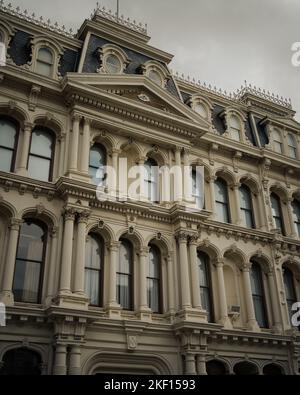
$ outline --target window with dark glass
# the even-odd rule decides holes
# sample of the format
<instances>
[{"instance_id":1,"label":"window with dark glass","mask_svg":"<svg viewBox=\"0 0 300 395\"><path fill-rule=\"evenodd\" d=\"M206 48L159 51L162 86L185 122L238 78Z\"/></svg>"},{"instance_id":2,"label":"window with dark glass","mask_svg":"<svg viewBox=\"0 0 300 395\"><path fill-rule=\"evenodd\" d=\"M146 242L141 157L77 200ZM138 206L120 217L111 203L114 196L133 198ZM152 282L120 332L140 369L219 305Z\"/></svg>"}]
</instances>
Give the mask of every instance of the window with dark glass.
<instances>
[{"instance_id":1,"label":"window with dark glass","mask_svg":"<svg viewBox=\"0 0 300 395\"><path fill-rule=\"evenodd\" d=\"M292 203L293 216L295 228L296 231L298 236L300 237L300 203L299 201L295 199Z\"/></svg>"},{"instance_id":2,"label":"window with dark glass","mask_svg":"<svg viewBox=\"0 0 300 395\"><path fill-rule=\"evenodd\" d=\"M210 269L209 264L209 258L206 254L202 252L198 252L198 260L199 278L201 301L203 309L207 311L208 315L208 322L213 322L214 318L213 311L212 299L211 286Z\"/></svg>"},{"instance_id":3,"label":"window with dark glass","mask_svg":"<svg viewBox=\"0 0 300 395\"><path fill-rule=\"evenodd\" d=\"M155 313L161 313L162 308L161 307L161 257L159 249L155 246L150 246L149 257L148 269L147 278L147 287L148 303L148 307Z\"/></svg>"},{"instance_id":4,"label":"window with dark glass","mask_svg":"<svg viewBox=\"0 0 300 395\"><path fill-rule=\"evenodd\" d=\"M243 224L248 228L255 228L254 221L253 212L252 199L252 195L250 190L246 185L242 185L239 190L240 192L240 209L242 217Z\"/></svg>"},{"instance_id":5,"label":"window with dark glass","mask_svg":"<svg viewBox=\"0 0 300 395\"><path fill-rule=\"evenodd\" d=\"M259 264L253 261L250 274L251 282L252 296L255 312L256 319L258 324L261 328L268 328L268 321L266 311L266 306L264 290L263 281L263 274L261 268Z\"/></svg>"},{"instance_id":6,"label":"window with dark glass","mask_svg":"<svg viewBox=\"0 0 300 395\"><path fill-rule=\"evenodd\" d=\"M52 77L53 63L54 63L53 58L54 58L52 53L49 49L45 48L40 48L38 52L36 63L36 72L40 74L48 77Z\"/></svg>"},{"instance_id":7,"label":"window with dark glass","mask_svg":"<svg viewBox=\"0 0 300 395\"><path fill-rule=\"evenodd\" d=\"M150 158L144 163L145 169L145 193L150 202L158 203L159 201L159 171L157 163L154 159Z\"/></svg>"},{"instance_id":8,"label":"window with dark glass","mask_svg":"<svg viewBox=\"0 0 300 395\"><path fill-rule=\"evenodd\" d=\"M133 251L132 244L128 241L123 239L120 244L119 255L119 260L117 272L117 302L126 310L133 310Z\"/></svg>"},{"instance_id":9,"label":"window with dark glass","mask_svg":"<svg viewBox=\"0 0 300 395\"><path fill-rule=\"evenodd\" d=\"M15 123L9 120L4 118L0 118L0 171L10 172L14 171L14 165L15 161L17 144L18 136L18 128Z\"/></svg>"},{"instance_id":10,"label":"window with dark glass","mask_svg":"<svg viewBox=\"0 0 300 395\"><path fill-rule=\"evenodd\" d=\"M290 158L295 159L297 158L297 148L294 136L290 133L289 133L287 137L289 153Z\"/></svg>"},{"instance_id":11,"label":"window with dark glass","mask_svg":"<svg viewBox=\"0 0 300 395\"><path fill-rule=\"evenodd\" d=\"M26 220L24 224L21 226L17 251L13 287L14 298L16 302L33 303L40 303L41 297L42 280L46 247L47 239L47 232L45 227L36 221Z\"/></svg>"},{"instance_id":12,"label":"window with dark glass","mask_svg":"<svg viewBox=\"0 0 300 395\"><path fill-rule=\"evenodd\" d=\"M276 194L272 193L271 196L271 203L273 220L275 225L275 228L281 232L283 234L285 234L284 224L283 221L281 205L281 201L279 197Z\"/></svg>"},{"instance_id":13,"label":"window with dark glass","mask_svg":"<svg viewBox=\"0 0 300 395\"><path fill-rule=\"evenodd\" d=\"M97 185L104 186L106 177L105 171L106 161L106 151L103 146L99 144L94 144L90 151L89 164L89 174L92 178L94 184Z\"/></svg>"},{"instance_id":14,"label":"window with dark glass","mask_svg":"<svg viewBox=\"0 0 300 395\"><path fill-rule=\"evenodd\" d=\"M228 196L227 183L223 180L219 178L215 181L215 198L217 218L220 222L228 223L230 222L229 203Z\"/></svg>"},{"instance_id":15,"label":"window with dark glass","mask_svg":"<svg viewBox=\"0 0 300 395\"><path fill-rule=\"evenodd\" d=\"M37 128L32 131L31 143L28 161L28 175L33 178L39 180L49 182L47 181L52 181L53 159L54 153L54 142L55 140L52 132L46 129L42 128Z\"/></svg>"},{"instance_id":16,"label":"window with dark glass","mask_svg":"<svg viewBox=\"0 0 300 395\"><path fill-rule=\"evenodd\" d=\"M86 245L85 270L85 291L90 301L90 304L94 306L102 306L103 284L103 267L104 249L104 245L102 240L100 236L93 234L89 234Z\"/></svg>"},{"instance_id":17,"label":"window with dark glass","mask_svg":"<svg viewBox=\"0 0 300 395\"><path fill-rule=\"evenodd\" d=\"M192 196L195 202L197 208L203 208L204 198L203 193L204 195L204 191L201 188L202 184L201 181L201 177L200 173L197 173L197 169L193 168L192 171Z\"/></svg>"},{"instance_id":18,"label":"window with dark glass","mask_svg":"<svg viewBox=\"0 0 300 395\"><path fill-rule=\"evenodd\" d=\"M285 267L283 267L283 276L285 289L286 299L287 306L290 319L291 320L294 313L292 310L294 303L297 303L296 288L295 290L294 276L292 272L289 268Z\"/></svg>"}]
</instances>

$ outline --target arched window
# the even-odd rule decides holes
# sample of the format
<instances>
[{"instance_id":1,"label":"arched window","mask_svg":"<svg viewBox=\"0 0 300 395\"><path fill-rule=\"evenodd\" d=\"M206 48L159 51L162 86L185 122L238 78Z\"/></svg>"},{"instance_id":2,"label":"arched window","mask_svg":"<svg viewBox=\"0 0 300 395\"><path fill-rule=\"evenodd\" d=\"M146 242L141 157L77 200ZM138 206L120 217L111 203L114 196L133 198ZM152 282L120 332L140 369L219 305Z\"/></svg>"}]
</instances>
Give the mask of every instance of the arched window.
<instances>
[{"instance_id":1,"label":"arched window","mask_svg":"<svg viewBox=\"0 0 300 395\"><path fill-rule=\"evenodd\" d=\"M161 292L161 257L160 250L156 246L152 245L150 246L148 267L147 278L147 283L148 307L155 313L162 313Z\"/></svg>"},{"instance_id":2,"label":"arched window","mask_svg":"<svg viewBox=\"0 0 300 395\"><path fill-rule=\"evenodd\" d=\"M274 193L272 193L271 196L271 200L272 214L275 227L278 230L283 234L285 233L283 218L282 214L281 203L279 196Z\"/></svg>"},{"instance_id":3,"label":"arched window","mask_svg":"<svg viewBox=\"0 0 300 395\"><path fill-rule=\"evenodd\" d=\"M118 56L117 56L113 54L108 54L105 60L105 68L107 73L112 74L117 74L121 72L122 70L122 64Z\"/></svg>"},{"instance_id":4,"label":"arched window","mask_svg":"<svg viewBox=\"0 0 300 395\"><path fill-rule=\"evenodd\" d=\"M53 70L54 58L52 53L49 49L45 48L40 48L37 55L36 66L36 71L37 73L48 77L52 77L53 75Z\"/></svg>"},{"instance_id":5,"label":"arched window","mask_svg":"<svg viewBox=\"0 0 300 395\"><path fill-rule=\"evenodd\" d=\"M292 203L293 216L295 228L296 231L298 236L300 237L300 203L299 201L295 199Z\"/></svg>"},{"instance_id":6,"label":"arched window","mask_svg":"<svg viewBox=\"0 0 300 395\"><path fill-rule=\"evenodd\" d=\"M279 366L275 364L267 364L269 365L265 365L263 369L263 375L272 376L283 376L284 374L284 373L283 369Z\"/></svg>"},{"instance_id":7,"label":"arched window","mask_svg":"<svg viewBox=\"0 0 300 395\"><path fill-rule=\"evenodd\" d=\"M211 376L209 375L223 376L227 374L227 370L225 364L217 360L211 360L213 361L209 361L206 363L206 367L207 375Z\"/></svg>"},{"instance_id":8,"label":"arched window","mask_svg":"<svg viewBox=\"0 0 300 395\"><path fill-rule=\"evenodd\" d=\"M37 376L41 375L41 358L39 354L26 348L18 348L6 352L3 358L3 365L2 370L0 367L0 375L19 376Z\"/></svg>"},{"instance_id":9,"label":"arched window","mask_svg":"<svg viewBox=\"0 0 300 395\"><path fill-rule=\"evenodd\" d=\"M154 159L150 158L144 163L145 169L145 189L146 195L149 201L156 203L160 202L159 201L159 169L157 163Z\"/></svg>"},{"instance_id":10,"label":"arched window","mask_svg":"<svg viewBox=\"0 0 300 395\"><path fill-rule=\"evenodd\" d=\"M243 184L239 189L240 193L240 212L241 210L243 224L248 228L255 228L253 212L252 199L252 195L250 190L249 187Z\"/></svg>"},{"instance_id":11,"label":"arched window","mask_svg":"<svg viewBox=\"0 0 300 395\"><path fill-rule=\"evenodd\" d=\"M102 145L98 144L94 144L90 151L89 164L89 174L92 178L94 184L97 185L104 186L106 176L104 167L106 166L106 151L104 147Z\"/></svg>"},{"instance_id":12,"label":"arched window","mask_svg":"<svg viewBox=\"0 0 300 395\"><path fill-rule=\"evenodd\" d=\"M208 322L213 322L214 320L211 287L211 283L209 263L209 258L206 254L202 252L198 252L197 256L198 260L199 279L201 299L201 303L204 310L206 310L208 314Z\"/></svg>"},{"instance_id":13,"label":"arched window","mask_svg":"<svg viewBox=\"0 0 300 395\"><path fill-rule=\"evenodd\" d=\"M148 76L151 80L157 84L157 85L162 86L163 82L162 77L161 79L160 73L155 70L150 70Z\"/></svg>"},{"instance_id":14,"label":"arched window","mask_svg":"<svg viewBox=\"0 0 300 395\"><path fill-rule=\"evenodd\" d=\"M217 220L221 222L228 223L230 222L230 218L229 203L228 196L227 183L222 179L218 178L215 182L215 192L216 206Z\"/></svg>"},{"instance_id":15,"label":"arched window","mask_svg":"<svg viewBox=\"0 0 300 395\"><path fill-rule=\"evenodd\" d=\"M282 138L280 132L276 129L274 129L273 132L273 139L274 151L281 154L283 153L283 145Z\"/></svg>"},{"instance_id":16,"label":"arched window","mask_svg":"<svg viewBox=\"0 0 300 395\"><path fill-rule=\"evenodd\" d=\"M31 143L28 161L28 175L32 178L47 182L52 180L53 163L54 155L54 149L55 139L52 132L45 128L38 127L33 130L31 139Z\"/></svg>"},{"instance_id":17,"label":"arched window","mask_svg":"<svg viewBox=\"0 0 300 395\"><path fill-rule=\"evenodd\" d=\"M13 287L14 298L16 302L33 303L40 303L41 299L42 281L46 248L47 240L47 230L43 225L28 218L21 227L17 251Z\"/></svg>"},{"instance_id":18,"label":"arched window","mask_svg":"<svg viewBox=\"0 0 300 395\"><path fill-rule=\"evenodd\" d=\"M10 172L14 171L15 162L19 131L17 125L13 122L5 118L1 118L0 121L0 171Z\"/></svg>"},{"instance_id":19,"label":"arched window","mask_svg":"<svg viewBox=\"0 0 300 395\"><path fill-rule=\"evenodd\" d=\"M231 115L230 118L230 134L232 139L236 141L241 141L241 124L238 117L234 115Z\"/></svg>"},{"instance_id":20,"label":"arched window","mask_svg":"<svg viewBox=\"0 0 300 395\"><path fill-rule=\"evenodd\" d=\"M254 306L256 319L258 324L261 328L268 328L268 321L266 311L266 304L264 291L263 280L263 276L261 268L259 264L253 261L251 269L251 285L252 295Z\"/></svg>"},{"instance_id":21,"label":"arched window","mask_svg":"<svg viewBox=\"0 0 300 395\"><path fill-rule=\"evenodd\" d=\"M199 115L205 119L209 118L208 117L208 111L205 105L201 103L196 103L193 108L195 112L199 114Z\"/></svg>"},{"instance_id":22,"label":"arched window","mask_svg":"<svg viewBox=\"0 0 300 395\"><path fill-rule=\"evenodd\" d=\"M297 157L297 147L294 136L290 133L287 136L288 145L289 153L290 158L296 159Z\"/></svg>"},{"instance_id":23,"label":"arched window","mask_svg":"<svg viewBox=\"0 0 300 395\"><path fill-rule=\"evenodd\" d=\"M286 299L287 306L290 319L291 321L293 313L292 308L293 304L297 302L297 299L295 285L293 272L288 268L284 266L283 269L283 277L285 289Z\"/></svg>"},{"instance_id":24,"label":"arched window","mask_svg":"<svg viewBox=\"0 0 300 395\"><path fill-rule=\"evenodd\" d=\"M132 245L128 240L122 239L120 244L119 255L119 262L117 272L117 300L120 305L126 310L133 310L133 249Z\"/></svg>"},{"instance_id":25,"label":"arched window","mask_svg":"<svg viewBox=\"0 0 300 395\"><path fill-rule=\"evenodd\" d=\"M85 270L85 291L90 300L90 304L94 306L103 306L103 272L104 250L104 244L102 239L98 235L94 234L89 234L86 245Z\"/></svg>"},{"instance_id":26,"label":"arched window","mask_svg":"<svg viewBox=\"0 0 300 395\"><path fill-rule=\"evenodd\" d=\"M202 185L202 178L200 173L198 172L197 174L197 169L193 167L192 172L192 196L195 202L197 208L202 209L204 204L204 191L203 189L204 185Z\"/></svg>"}]
</instances>

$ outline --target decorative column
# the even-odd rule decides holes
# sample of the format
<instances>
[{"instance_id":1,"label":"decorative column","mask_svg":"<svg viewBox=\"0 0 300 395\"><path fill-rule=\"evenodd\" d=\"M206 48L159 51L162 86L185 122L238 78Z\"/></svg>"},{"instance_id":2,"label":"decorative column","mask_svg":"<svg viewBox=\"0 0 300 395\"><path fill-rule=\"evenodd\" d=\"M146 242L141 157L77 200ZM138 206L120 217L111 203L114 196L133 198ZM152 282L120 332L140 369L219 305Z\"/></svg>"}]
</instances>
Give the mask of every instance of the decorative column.
<instances>
[{"instance_id":1,"label":"decorative column","mask_svg":"<svg viewBox=\"0 0 300 395\"><path fill-rule=\"evenodd\" d=\"M184 189L183 193L184 199L186 202L190 202L192 198L192 184L190 168L189 163L189 150L185 149L184 150L184 165L182 175L183 173L183 183Z\"/></svg>"},{"instance_id":2,"label":"decorative column","mask_svg":"<svg viewBox=\"0 0 300 395\"><path fill-rule=\"evenodd\" d=\"M50 231L51 244L50 261L48 273L47 289L46 296L46 304L51 304L54 291L53 288L55 287L53 286L55 279L55 269L57 265L57 253L58 231L58 227L53 227Z\"/></svg>"},{"instance_id":3,"label":"decorative column","mask_svg":"<svg viewBox=\"0 0 300 395\"><path fill-rule=\"evenodd\" d=\"M211 218L214 219L215 219L217 214L216 211L215 193L215 182L217 178L218 177L212 176L208 179L209 184L210 198L212 215Z\"/></svg>"},{"instance_id":4,"label":"decorative column","mask_svg":"<svg viewBox=\"0 0 300 395\"><path fill-rule=\"evenodd\" d=\"M240 209L240 198L239 189L241 185L242 184L236 183L232 185L232 188L234 192L234 203L236 210L235 209L236 213L235 224L239 226L242 225L242 221Z\"/></svg>"},{"instance_id":5,"label":"decorative column","mask_svg":"<svg viewBox=\"0 0 300 395\"><path fill-rule=\"evenodd\" d=\"M59 147L59 163L58 167L57 176L58 178L63 175L65 174L65 165L66 167L65 160L65 145L66 135L67 134L63 133L59 135L58 139Z\"/></svg>"},{"instance_id":6,"label":"decorative column","mask_svg":"<svg viewBox=\"0 0 300 395\"><path fill-rule=\"evenodd\" d=\"M111 316L117 316L114 318L118 318L119 314L119 310L121 310L120 306L117 302L117 292L116 294L117 286L117 271L119 255L119 250L120 242L112 242L109 247L110 251L109 279L108 284L109 291L107 309Z\"/></svg>"},{"instance_id":7,"label":"decorative column","mask_svg":"<svg viewBox=\"0 0 300 395\"><path fill-rule=\"evenodd\" d=\"M84 122L82 140L80 167L81 172L88 174L89 169L89 165L90 145L90 130L91 120L87 118L84 118Z\"/></svg>"},{"instance_id":8,"label":"decorative column","mask_svg":"<svg viewBox=\"0 0 300 395\"><path fill-rule=\"evenodd\" d=\"M249 329L255 331L259 331L259 327L256 320L254 305L252 295L252 293L250 275L250 269L249 265L244 265L242 271L243 280L245 295L246 304L247 312L247 318L248 322L247 322Z\"/></svg>"},{"instance_id":9,"label":"decorative column","mask_svg":"<svg viewBox=\"0 0 300 395\"><path fill-rule=\"evenodd\" d=\"M183 233L179 233L178 237L177 235L179 246L179 257L180 261L179 263L180 267L181 289L181 293L182 307L183 309L190 308L191 308L190 283L189 280L188 255L187 252L187 234Z\"/></svg>"},{"instance_id":10,"label":"decorative column","mask_svg":"<svg viewBox=\"0 0 300 395\"><path fill-rule=\"evenodd\" d=\"M147 265L149 257L149 249L150 248L146 247L142 249L141 250L139 256L139 262L140 280L139 282L140 290L139 294L140 298L140 308L139 306L140 314L140 318L143 319L150 320L151 318L151 310L148 305L147 294Z\"/></svg>"},{"instance_id":11,"label":"decorative column","mask_svg":"<svg viewBox=\"0 0 300 395\"><path fill-rule=\"evenodd\" d=\"M256 196L258 207L259 217L258 221L260 226L260 228L262 231L266 231L268 230L266 214L265 206L264 201L264 195L263 188L261 188L261 189Z\"/></svg>"},{"instance_id":12,"label":"decorative column","mask_svg":"<svg viewBox=\"0 0 300 395\"><path fill-rule=\"evenodd\" d=\"M171 315L175 313L175 300L174 289L175 285L174 278L174 274L173 270L174 270L173 260L171 256L172 255L168 255L167 260L167 266L168 286L168 302L169 312Z\"/></svg>"},{"instance_id":13,"label":"decorative column","mask_svg":"<svg viewBox=\"0 0 300 395\"><path fill-rule=\"evenodd\" d=\"M185 356L185 375L195 375L197 374L196 369L195 354L187 353Z\"/></svg>"},{"instance_id":14,"label":"decorative column","mask_svg":"<svg viewBox=\"0 0 300 395\"><path fill-rule=\"evenodd\" d=\"M66 345L58 344L56 345L55 356L55 360L53 368L53 375L66 375L67 371L67 349Z\"/></svg>"},{"instance_id":15,"label":"decorative column","mask_svg":"<svg viewBox=\"0 0 300 395\"><path fill-rule=\"evenodd\" d=\"M224 327L228 329L232 328L232 325L229 319L228 314L228 309L227 305L226 292L225 285L223 268L224 266L224 261L220 259L220 260L217 261L216 266L217 278L218 284L219 298L220 318L219 323L223 325Z\"/></svg>"},{"instance_id":16,"label":"decorative column","mask_svg":"<svg viewBox=\"0 0 300 395\"><path fill-rule=\"evenodd\" d=\"M181 147L176 147L175 154L175 160L176 170L174 174L174 187L175 201L181 203L183 198L182 187L182 175L181 156Z\"/></svg>"},{"instance_id":17,"label":"decorative column","mask_svg":"<svg viewBox=\"0 0 300 395\"><path fill-rule=\"evenodd\" d=\"M81 349L79 345L73 345L71 348L69 358L70 356L69 365L69 369L68 374L71 375L81 375Z\"/></svg>"},{"instance_id":18,"label":"decorative column","mask_svg":"<svg viewBox=\"0 0 300 395\"><path fill-rule=\"evenodd\" d=\"M71 143L70 145L71 149L69 153L69 171L77 171L78 169L78 154L79 138L79 134L80 122L81 118L78 114L74 114L76 115L73 115L73 125L71 139Z\"/></svg>"},{"instance_id":19,"label":"decorative column","mask_svg":"<svg viewBox=\"0 0 300 395\"><path fill-rule=\"evenodd\" d=\"M199 271L198 267L197 250L197 246L198 236L192 236L189 240L190 263L191 267L191 277L192 293L193 307L201 310L202 309L201 304L200 285L199 280Z\"/></svg>"},{"instance_id":20,"label":"decorative column","mask_svg":"<svg viewBox=\"0 0 300 395\"><path fill-rule=\"evenodd\" d=\"M61 268L60 289L59 293L71 293L71 282L72 262L73 240L75 213L73 209L70 208L65 210L64 217L64 227L63 246Z\"/></svg>"},{"instance_id":21,"label":"decorative column","mask_svg":"<svg viewBox=\"0 0 300 395\"><path fill-rule=\"evenodd\" d=\"M270 291L271 304L273 315L274 330L277 332L281 332L282 326L279 307L279 302L278 295L276 290L275 277L275 273L273 269L269 269L271 270L267 273L268 282L268 286Z\"/></svg>"},{"instance_id":22,"label":"decorative column","mask_svg":"<svg viewBox=\"0 0 300 395\"><path fill-rule=\"evenodd\" d=\"M206 359L205 355L201 355L201 354L197 356L197 371L198 375L207 375L206 364Z\"/></svg>"},{"instance_id":23,"label":"decorative column","mask_svg":"<svg viewBox=\"0 0 300 395\"><path fill-rule=\"evenodd\" d=\"M27 167L28 159L30 144L32 130L34 126L33 124L26 122L24 124L23 140L22 141L21 150L18 169L17 170L17 174L27 176Z\"/></svg>"},{"instance_id":24,"label":"decorative column","mask_svg":"<svg viewBox=\"0 0 300 395\"><path fill-rule=\"evenodd\" d=\"M120 152L118 149L114 149L111 151L112 161L112 169L110 173L109 174L110 190L110 194L114 197L118 196L117 195L118 185L118 157ZM127 178L127 173L126 176Z\"/></svg>"},{"instance_id":25,"label":"decorative column","mask_svg":"<svg viewBox=\"0 0 300 395\"><path fill-rule=\"evenodd\" d=\"M76 261L75 265L74 286L74 291L76 294L83 295L85 294L84 288L85 266L85 261L86 239L86 230L89 218L90 212L88 211L84 211L78 214L78 220L77 236L76 247Z\"/></svg>"},{"instance_id":26,"label":"decorative column","mask_svg":"<svg viewBox=\"0 0 300 395\"><path fill-rule=\"evenodd\" d=\"M18 242L20 227L24 221L12 217L9 228L10 230L8 243L5 264L5 268L3 272L3 280L2 291L0 295L0 299L6 306L10 306L14 304L14 299L12 290L13 284L15 265L16 261L16 257Z\"/></svg>"},{"instance_id":27,"label":"decorative column","mask_svg":"<svg viewBox=\"0 0 300 395\"><path fill-rule=\"evenodd\" d=\"M293 238L298 237L298 236L296 232L293 215L292 208L292 203L294 199L291 197L284 202L285 203L287 207L288 215L290 226L290 234L289 236Z\"/></svg>"}]
</instances>

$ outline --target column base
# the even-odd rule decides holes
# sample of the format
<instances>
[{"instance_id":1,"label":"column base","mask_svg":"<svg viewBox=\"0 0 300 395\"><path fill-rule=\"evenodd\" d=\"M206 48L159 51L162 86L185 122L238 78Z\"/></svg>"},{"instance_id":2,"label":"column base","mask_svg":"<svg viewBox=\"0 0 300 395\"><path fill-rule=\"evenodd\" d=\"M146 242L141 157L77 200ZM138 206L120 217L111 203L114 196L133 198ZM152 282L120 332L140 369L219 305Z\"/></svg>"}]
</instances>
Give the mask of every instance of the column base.
<instances>
[{"instance_id":1,"label":"column base","mask_svg":"<svg viewBox=\"0 0 300 395\"><path fill-rule=\"evenodd\" d=\"M247 328L251 331L257 332L261 332L261 328L258 325L257 321L255 320L250 320L252 321L248 321L247 326Z\"/></svg>"},{"instance_id":2,"label":"column base","mask_svg":"<svg viewBox=\"0 0 300 395\"><path fill-rule=\"evenodd\" d=\"M71 170L65 174L66 177L80 181L87 182L85 183L89 183L91 182L91 178L88 174L80 172L81 171Z\"/></svg>"},{"instance_id":3,"label":"column base","mask_svg":"<svg viewBox=\"0 0 300 395\"><path fill-rule=\"evenodd\" d=\"M60 307L76 309L84 310L88 310L89 303L89 299L86 296L82 295L73 294L73 293L66 291L59 293L58 296L53 299L53 303Z\"/></svg>"},{"instance_id":4,"label":"column base","mask_svg":"<svg viewBox=\"0 0 300 395\"><path fill-rule=\"evenodd\" d=\"M137 316L140 320L150 322L152 321L152 310L150 308L146 307L143 307L138 311Z\"/></svg>"},{"instance_id":5,"label":"column base","mask_svg":"<svg viewBox=\"0 0 300 395\"><path fill-rule=\"evenodd\" d=\"M16 174L24 177L28 177L28 170L26 169L21 168L16 170Z\"/></svg>"},{"instance_id":6,"label":"column base","mask_svg":"<svg viewBox=\"0 0 300 395\"><path fill-rule=\"evenodd\" d=\"M190 307L186 307L180 311L176 314L176 320L179 321L186 321L202 323L208 323L207 317L207 313L206 311Z\"/></svg>"},{"instance_id":7,"label":"column base","mask_svg":"<svg viewBox=\"0 0 300 395\"><path fill-rule=\"evenodd\" d=\"M9 291L4 291L0 293L0 302L4 304L6 307L9 306L13 306L14 304L14 297L13 292Z\"/></svg>"},{"instance_id":8,"label":"column base","mask_svg":"<svg viewBox=\"0 0 300 395\"><path fill-rule=\"evenodd\" d=\"M106 313L108 318L112 319L116 319L121 320L121 313L123 309L119 304L115 303L109 303L105 308Z\"/></svg>"},{"instance_id":9,"label":"column base","mask_svg":"<svg viewBox=\"0 0 300 395\"><path fill-rule=\"evenodd\" d=\"M228 317L224 317L219 320L218 323L224 327L224 329L233 329L233 326L231 321L229 317L227 316Z\"/></svg>"}]
</instances>

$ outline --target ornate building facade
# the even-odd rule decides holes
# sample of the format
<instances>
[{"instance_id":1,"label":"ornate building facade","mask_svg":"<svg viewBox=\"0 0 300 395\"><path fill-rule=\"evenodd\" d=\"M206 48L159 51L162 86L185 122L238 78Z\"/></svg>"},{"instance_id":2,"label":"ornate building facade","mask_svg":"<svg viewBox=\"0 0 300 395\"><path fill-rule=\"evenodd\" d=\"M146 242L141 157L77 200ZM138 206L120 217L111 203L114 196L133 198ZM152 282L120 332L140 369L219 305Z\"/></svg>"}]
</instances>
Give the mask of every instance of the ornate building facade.
<instances>
[{"instance_id":1,"label":"ornate building facade","mask_svg":"<svg viewBox=\"0 0 300 395\"><path fill-rule=\"evenodd\" d=\"M0 374L17 373L88 375L105 373L160 374L266 374L300 374L300 337L298 329L291 326L291 308L300 298L300 129L290 102L248 85L235 94L228 94L173 74L168 68L173 56L149 45L150 38L144 27L99 9L83 24L75 35L62 28L0 3L0 41L6 50L6 65L0 69L0 300L6 306L6 327L0 327ZM122 158L131 165L164 167L203 166L205 179L205 208L200 211L187 211L185 201L163 200L160 194L155 202L126 199L102 201L97 199L96 183L107 191L119 190L122 180L117 176ZM96 169L107 164L116 170L115 175L103 180ZM170 183L181 189L183 185L170 177ZM152 189L154 181L151 176L146 180Z\"/></svg>"}]
</instances>

